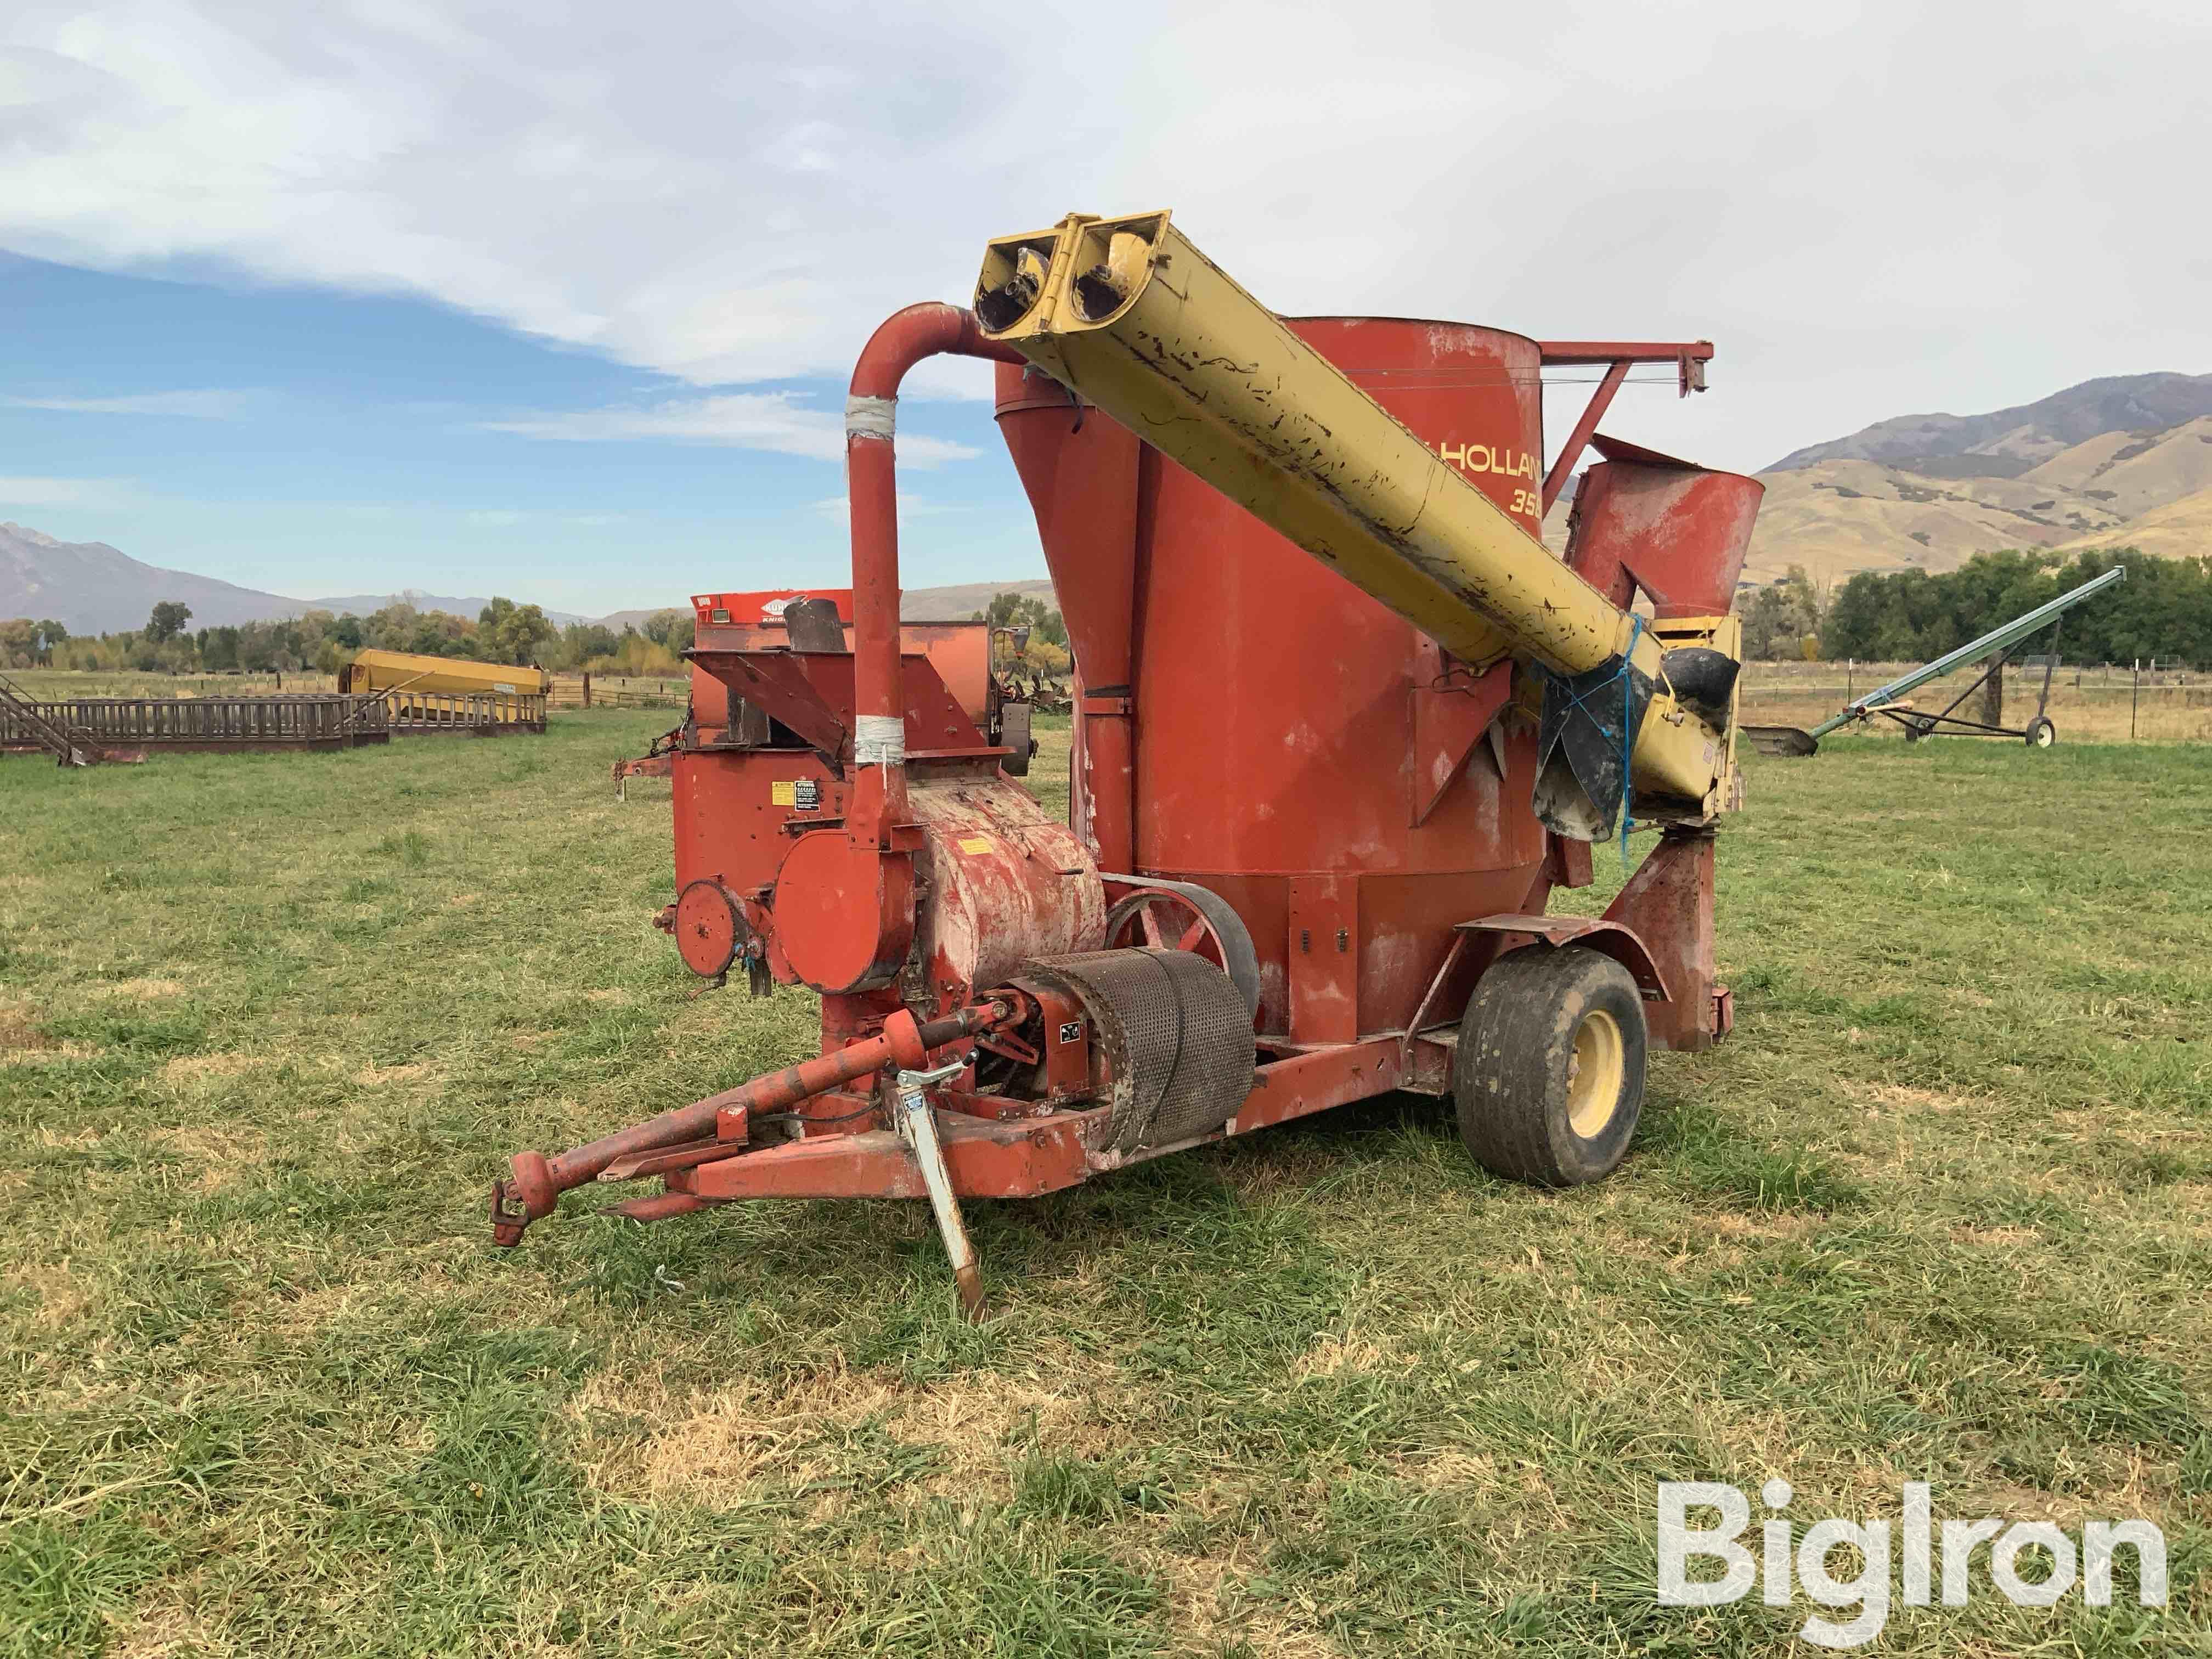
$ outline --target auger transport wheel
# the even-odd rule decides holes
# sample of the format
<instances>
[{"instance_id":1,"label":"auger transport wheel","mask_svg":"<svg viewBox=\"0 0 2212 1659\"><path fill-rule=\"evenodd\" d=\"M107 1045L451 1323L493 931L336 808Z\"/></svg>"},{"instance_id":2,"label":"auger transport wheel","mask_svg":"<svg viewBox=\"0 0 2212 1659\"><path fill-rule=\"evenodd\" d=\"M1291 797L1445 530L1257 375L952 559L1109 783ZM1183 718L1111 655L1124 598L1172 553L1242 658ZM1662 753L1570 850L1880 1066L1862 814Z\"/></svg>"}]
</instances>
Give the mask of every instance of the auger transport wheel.
<instances>
[{"instance_id":1,"label":"auger transport wheel","mask_svg":"<svg viewBox=\"0 0 2212 1659\"><path fill-rule=\"evenodd\" d=\"M2025 729L2024 737L2027 746L2036 748L2050 748L2057 740L2056 728L2052 722L2045 717L2039 716Z\"/></svg>"},{"instance_id":2,"label":"auger transport wheel","mask_svg":"<svg viewBox=\"0 0 2212 1659\"><path fill-rule=\"evenodd\" d=\"M1495 1173L1542 1186L1571 1186L1600 1180L1620 1164L1634 1133L1644 1093L1647 1043L1646 1022L1638 987L1627 970L1612 958L1588 947L1535 945L1510 951L1482 974L1463 1017L1451 1080L1462 1138L1474 1158Z\"/></svg>"}]
</instances>

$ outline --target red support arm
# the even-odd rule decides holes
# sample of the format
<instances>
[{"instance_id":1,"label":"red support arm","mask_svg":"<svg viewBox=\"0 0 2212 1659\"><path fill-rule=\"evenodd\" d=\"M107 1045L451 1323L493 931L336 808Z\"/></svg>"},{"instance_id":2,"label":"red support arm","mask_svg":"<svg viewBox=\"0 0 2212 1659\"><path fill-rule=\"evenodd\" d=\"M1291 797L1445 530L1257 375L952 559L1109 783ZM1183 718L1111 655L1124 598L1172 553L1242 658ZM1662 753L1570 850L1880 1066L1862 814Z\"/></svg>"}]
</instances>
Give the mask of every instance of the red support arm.
<instances>
[{"instance_id":1,"label":"red support arm","mask_svg":"<svg viewBox=\"0 0 2212 1659\"><path fill-rule=\"evenodd\" d=\"M1677 365L1680 397L1706 389L1705 367L1715 353L1711 343L1598 342L1540 342L1542 363L1547 366L1607 366L1607 373L1548 471L1541 491L1542 511L1548 513L1572 474L1573 468L1633 364L1672 362Z\"/></svg>"}]
</instances>

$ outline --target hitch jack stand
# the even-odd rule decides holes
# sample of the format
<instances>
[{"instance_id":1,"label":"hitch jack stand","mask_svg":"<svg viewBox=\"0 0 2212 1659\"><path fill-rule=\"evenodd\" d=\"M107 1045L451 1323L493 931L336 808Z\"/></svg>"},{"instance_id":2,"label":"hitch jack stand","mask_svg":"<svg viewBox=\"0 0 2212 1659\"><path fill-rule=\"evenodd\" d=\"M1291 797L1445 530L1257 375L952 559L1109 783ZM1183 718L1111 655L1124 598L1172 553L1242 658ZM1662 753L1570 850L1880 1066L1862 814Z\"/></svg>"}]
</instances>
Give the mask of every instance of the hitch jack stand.
<instances>
[{"instance_id":1,"label":"hitch jack stand","mask_svg":"<svg viewBox=\"0 0 2212 1659\"><path fill-rule=\"evenodd\" d=\"M961 1059L934 1069L921 1071L898 1070L896 1075L894 1121L896 1131L912 1155L922 1177L955 1278L963 1315L971 1322L981 1322L982 1304L980 1270L951 1182L927 1088L960 1073L967 1062Z\"/></svg>"}]
</instances>

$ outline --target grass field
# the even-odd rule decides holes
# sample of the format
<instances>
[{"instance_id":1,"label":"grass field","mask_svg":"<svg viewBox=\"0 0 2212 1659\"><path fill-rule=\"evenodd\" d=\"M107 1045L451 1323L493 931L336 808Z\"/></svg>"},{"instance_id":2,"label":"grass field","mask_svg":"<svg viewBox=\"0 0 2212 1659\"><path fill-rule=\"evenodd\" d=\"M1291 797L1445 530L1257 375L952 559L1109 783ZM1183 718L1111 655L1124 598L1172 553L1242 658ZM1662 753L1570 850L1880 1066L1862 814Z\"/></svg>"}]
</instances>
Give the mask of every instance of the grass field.
<instances>
[{"instance_id":1,"label":"grass field","mask_svg":"<svg viewBox=\"0 0 2212 1659\"><path fill-rule=\"evenodd\" d=\"M1563 1194L1516 1188L1471 1168L1439 1103L1400 1097L1136 1169L1053 1199L969 1206L996 1320L963 1327L926 1211L893 1205L741 1206L647 1229L571 1212L504 1255L487 1244L485 1190L515 1147L559 1147L811 1051L809 999L701 995L647 916L671 895L665 783L614 799L606 769L666 722L653 711L559 716L543 740L410 739L341 755L175 757L83 773L0 760L0 1654L888 1654L1765 1653L1790 1648L1807 1608L1655 1607L1651 1536L1656 1480L1792 1480L1792 1516L1894 1515L1901 1481L1931 1480L1938 1515L2154 1519L2169 1537L2172 1605L2035 1610L1998 1600L1893 1613L1881 1650L1938 1654L2206 1653L2212 1627L2212 750L1843 740L1808 763L1754 762L1748 808L1723 841L1719 946L1740 1024L1711 1054L1656 1058L1637 1153L1608 1183Z\"/></svg>"}]
</instances>

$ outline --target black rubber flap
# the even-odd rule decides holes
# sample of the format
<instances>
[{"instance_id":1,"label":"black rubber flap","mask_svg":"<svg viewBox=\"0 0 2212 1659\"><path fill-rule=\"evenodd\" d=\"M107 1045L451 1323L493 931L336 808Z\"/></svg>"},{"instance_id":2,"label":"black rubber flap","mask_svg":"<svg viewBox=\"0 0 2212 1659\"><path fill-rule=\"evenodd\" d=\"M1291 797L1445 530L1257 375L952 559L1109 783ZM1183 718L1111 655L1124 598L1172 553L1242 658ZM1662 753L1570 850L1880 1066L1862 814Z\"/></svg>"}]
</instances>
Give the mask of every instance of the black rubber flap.
<instances>
[{"instance_id":1,"label":"black rubber flap","mask_svg":"<svg viewBox=\"0 0 2212 1659\"><path fill-rule=\"evenodd\" d=\"M1598 667L1570 678L1531 664L1542 688L1535 807L1539 817L1555 833L1592 841L1611 836L1626 801L1629 781L1627 762L1652 696L1654 681L1618 655Z\"/></svg>"}]
</instances>

